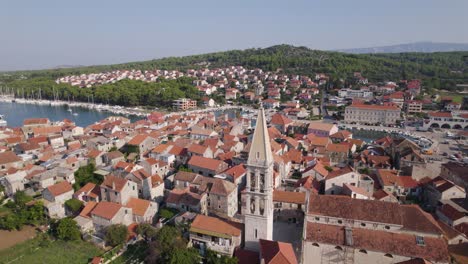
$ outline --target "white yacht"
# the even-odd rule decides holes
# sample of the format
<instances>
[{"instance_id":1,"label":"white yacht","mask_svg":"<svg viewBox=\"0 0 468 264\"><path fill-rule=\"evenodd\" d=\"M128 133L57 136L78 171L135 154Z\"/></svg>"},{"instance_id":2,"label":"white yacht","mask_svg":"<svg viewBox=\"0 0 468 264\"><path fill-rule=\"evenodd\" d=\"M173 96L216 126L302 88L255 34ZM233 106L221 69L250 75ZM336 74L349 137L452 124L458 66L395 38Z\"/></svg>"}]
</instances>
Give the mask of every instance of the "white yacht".
<instances>
[{"instance_id":1,"label":"white yacht","mask_svg":"<svg viewBox=\"0 0 468 264\"><path fill-rule=\"evenodd\" d=\"M4 115L0 115L0 127L3 127L7 126L7 122L4 117Z\"/></svg>"}]
</instances>

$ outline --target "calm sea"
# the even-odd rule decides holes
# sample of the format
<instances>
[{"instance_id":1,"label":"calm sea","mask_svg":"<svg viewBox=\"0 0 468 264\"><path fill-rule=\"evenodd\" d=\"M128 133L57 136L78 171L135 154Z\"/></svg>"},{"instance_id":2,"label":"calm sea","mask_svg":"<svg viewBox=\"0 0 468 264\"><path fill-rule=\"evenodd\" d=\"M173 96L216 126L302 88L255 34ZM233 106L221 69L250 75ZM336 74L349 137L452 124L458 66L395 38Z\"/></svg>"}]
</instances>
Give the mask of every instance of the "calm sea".
<instances>
[{"instance_id":1,"label":"calm sea","mask_svg":"<svg viewBox=\"0 0 468 264\"><path fill-rule=\"evenodd\" d=\"M52 121L60 121L66 118L74 121L76 125L85 127L95 122L103 119L109 116L114 116L117 115L109 112L91 110L86 108L76 107L71 108L73 112L67 111L69 106L54 106L46 105L24 104L0 102L0 114L5 116L8 126L13 127L22 126L24 119L31 118L48 118ZM129 116L132 122L141 119L141 117ZM77 113L77 115L73 115L73 113Z\"/></svg>"}]
</instances>

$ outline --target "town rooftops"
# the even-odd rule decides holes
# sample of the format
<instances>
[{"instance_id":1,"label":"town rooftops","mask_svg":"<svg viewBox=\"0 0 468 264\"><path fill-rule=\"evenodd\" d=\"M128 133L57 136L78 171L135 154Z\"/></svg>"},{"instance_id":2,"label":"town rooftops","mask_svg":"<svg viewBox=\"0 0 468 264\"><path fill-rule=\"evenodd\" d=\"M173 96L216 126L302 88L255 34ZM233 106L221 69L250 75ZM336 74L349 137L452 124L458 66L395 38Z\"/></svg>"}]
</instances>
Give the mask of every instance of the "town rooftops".
<instances>
[{"instance_id":1,"label":"town rooftops","mask_svg":"<svg viewBox=\"0 0 468 264\"><path fill-rule=\"evenodd\" d=\"M31 119L26 119L23 121L23 125L36 125L41 124L41 125L50 123L48 118L29 118Z\"/></svg>"},{"instance_id":2,"label":"town rooftops","mask_svg":"<svg viewBox=\"0 0 468 264\"><path fill-rule=\"evenodd\" d=\"M20 159L14 152L8 151L4 151L6 152L0 152L0 164L6 164L21 161L21 157Z\"/></svg>"},{"instance_id":3,"label":"town rooftops","mask_svg":"<svg viewBox=\"0 0 468 264\"><path fill-rule=\"evenodd\" d=\"M97 204L91 212L91 215L93 215L109 220L111 220L117 213L122 207L123 206L117 203L103 201L98 203Z\"/></svg>"},{"instance_id":4,"label":"town rooftops","mask_svg":"<svg viewBox=\"0 0 468 264\"><path fill-rule=\"evenodd\" d=\"M237 237L241 236L241 228L237 224L228 222L215 217L212 217L199 214L195 218L191 225L190 230L192 232L199 233L211 236L226 238Z\"/></svg>"},{"instance_id":5,"label":"town rooftops","mask_svg":"<svg viewBox=\"0 0 468 264\"><path fill-rule=\"evenodd\" d=\"M329 131L335 126L337 125L328 123L321 122L311 122L308 127L309 130L316 130L325 131Z\"/></svg>"},{"instance_id":6,"label":"town rooftops","mask_svg":"<svg viewBox=\"0 0 468 264\"><path fill-rule=\"evenodd\" d=\"M68 181L62 181L62 182L52 185L48 187L47 188L50 193L55 196L58 196L65 193L73 190L72 186L71 185Z\"/></svg>"},{"instance_id":7,"label":"town rooftops","mask_svg":"<svg viewBox=\"0 0 468 264\"><path fill-rule=\"evenodd\" d=\"M425 246L418 245L416 242L416 235L405 233L396 233L378 230L359 228L352 228L350 233L352 234L352 247L371 251L374 251L414 258L414 257L423 258L435 262L448 262L449 255L446 242L442 237L432 237L428 236L424 237L424 242ZM307 241L346 246L345 227L341 226L307 222L305 241Z\"/></svg>"},{"instance_id":8,"label":"town rooftops","mask_svg":"<svg viewBox=\"0 0 468 264\"><path fill-rule=\"evenodd\" d=\"M345 167L337 170L334 170L328 173L328 175L326 175L326 178L327 180L335 178L345 174L353 172L353 171L352 167L348 166Z\"/></svg>"},{"instance_id":9,"label":"town rooftops","mask_svg":"<svg viewBox=\"0 0 468 264\"><path fill-rule=\"evenodd\" d=\"M224 161L212 159L199 156L192 156L189 162L188 161L188 165L204 168L214 171L218 170L218 169L223 162Z\"/></svg>"},{"instance_id":10,"label":"town rooftops","mask_svg":"<svg viewBox=\"0 0 468 264\"><path fill-rule=\"evenodd\" d=\"M353 104L347 107L348 108L353 108L371 110L381 110L379 111L386 110L399 110L398 106L394 105L395 104L377 105L370 105L359 103L353 103Z\"/></svg>"},{"instance_id":11,"label":"town rooftops","mask_svg":"<svg viewBox=\"0 0 468 264\"><path fill-rule=\"evenodd\" d=\"M132 197L128 202L127 201L126 207L132 208L133 213L139 216L143 216L151 205L151 203L150 201Z\"/></svg>"},{"instance_id":12,"label":"town rooftops","mask_svg":"<svg viewBox=\"0 0 468 264\"><path fill-rule=\"evenodd\" d=\"M116 191L120 191L124 188L127 183L127 180L122 178L117 177L112 175L108 175L101 184L101 185Z\"/></svg>"},{"instance_id":13,"label":"town rooftops","mask_svg":"<svg viewBox=\"0 0 468 264\"><path fill-rule=\"evenodd\" d=\"M429 112L428 115L432 117L447 118L452 118L452 113L450 112Z\"/></svg>"},{"instance_id":14,"label":"town rooftops","mask_svg":"<svg viewBox=\"0 0 468 264\"><path fill-rule=\"evenodd\" d=\"M128 145L133 145L135 146L139 145L150 136L146 134L140 134L135 136L128 142Z\"/></svg>"},{"instance_id":15,"label":"town rooftops","mask_svg":"<svg viewBox=\"0 0 468 264\"><path fill-rule=\"evenodd\" d=\"M345 219L349 219L397 225L408 231L422 232L439 235L441 232L434 219L417 206L409 205L400 205L397 203L391 203L374 200L353 199L346 196L340 196L322 195L310 194L308 213L314 215L320 215Z\"/></svg>"},{"instance_id":16,"label":"town rooftops","mask_svg":"<svg viewBox=\"0 0 468 264\"><path fill-rule=\"evenodd\" d=\"M270 122L272 124L285 126L286 125L293 123L293 121L287 117L281 114L277 113L273 115Z\"/></svg>"},{"instance_id":17,"label":"town rooftops","mask_svg":"<svg viewBox=\"0 0 468 264\"><path fill-rule=\"evenodd\" d=\"M230 168L223 173L230 175L235 180L239 177L245 174L246 173L246 169L244 165L245 164L240 164Z\"/></svg>"},{"instance_id":18,"label":"town rooftops","mask_svg":"<svg viewBox=\"0 0 468 264\"><path fill-rule=\"evenodd\" d=\"M306 200L306 193L302 192L294 192L288 191L274 190L273 193L273 201L276 202L288 203L299 204L305 204Z\"/></svg>"},{"instance_id":19,"label":"town rooftops","mask_svg":"<svg viewBox=\"0 0 468 264\"><path fill-rule=\"evenodd\" d=\"M298 264L297 259L292 246L290 243L260 239L259 241L260 245L261 256L263 259L265 264Z\"/></svg>"}]
</instances>

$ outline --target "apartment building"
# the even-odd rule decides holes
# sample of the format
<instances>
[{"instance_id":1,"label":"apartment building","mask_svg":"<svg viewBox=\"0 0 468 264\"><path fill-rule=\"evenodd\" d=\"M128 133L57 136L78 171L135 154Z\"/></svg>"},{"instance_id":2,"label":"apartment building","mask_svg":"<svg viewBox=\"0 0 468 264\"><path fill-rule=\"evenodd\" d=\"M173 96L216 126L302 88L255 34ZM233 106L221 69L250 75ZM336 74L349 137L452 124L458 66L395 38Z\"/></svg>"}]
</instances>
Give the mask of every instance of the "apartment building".
<instances>
[{"instance_id":1,"label":"apartment building","mask_svg":"<svg viewBox=\"0 0 468 264\"><path fill-rule=\"evenodd\" d=\"M198 101L185 98L180 98L182 99L174 100L173 105L173 107L178 110L184 110L193 109L197 107L197 102Z\"/></svg>"},{"instance_id":2,"label":"apartment building","mask_svg":"<svg viewBox=\"0 0 468 264\"><path fill-rule=\"evenodd\" d=\"M349 123L353 123L376 124L378 123L383 124L394 124L400 119L401 109L393 104L381 105L353 104L345 108L345 122Z\"/></svg>"}]
</instances>

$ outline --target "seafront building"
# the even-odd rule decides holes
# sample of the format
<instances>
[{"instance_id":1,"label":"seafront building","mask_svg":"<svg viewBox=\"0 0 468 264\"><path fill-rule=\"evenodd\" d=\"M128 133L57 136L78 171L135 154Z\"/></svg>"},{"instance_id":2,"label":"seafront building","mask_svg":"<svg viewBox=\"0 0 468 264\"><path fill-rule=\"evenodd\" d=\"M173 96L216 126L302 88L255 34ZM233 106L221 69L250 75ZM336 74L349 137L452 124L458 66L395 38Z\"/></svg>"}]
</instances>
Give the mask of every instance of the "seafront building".
<instances>
[{"instance_id":1,"label":"seafront building","mask_svg":"<svg viewBox=\"0 0 468 264\"><path fill-rule=\"evenodd\" d=\"M401 120L401 109L395 105L392 104L382 105L352 104L352 105L346 107L345 110L344 121L348 123L367 124L395 124L399 120Z\"/></svg>"}]
</instances>

